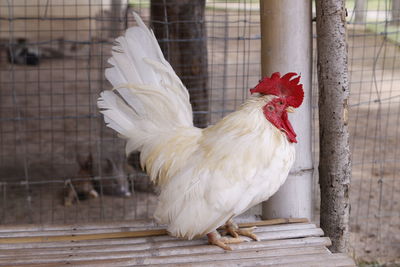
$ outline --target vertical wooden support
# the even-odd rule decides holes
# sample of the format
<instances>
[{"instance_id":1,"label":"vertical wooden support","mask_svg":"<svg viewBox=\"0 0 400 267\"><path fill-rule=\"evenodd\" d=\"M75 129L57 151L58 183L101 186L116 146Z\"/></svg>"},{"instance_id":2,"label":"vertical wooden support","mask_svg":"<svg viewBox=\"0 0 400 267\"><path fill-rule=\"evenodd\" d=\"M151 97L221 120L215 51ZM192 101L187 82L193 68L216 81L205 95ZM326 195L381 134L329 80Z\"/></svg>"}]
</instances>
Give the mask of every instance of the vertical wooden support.
<instances>
[{"instance_id":1,"label":"vertical wooden support","mask_svg":"<svg viewBox=\"0 0 400 267\"><path fill-rule=\"evenodd\" d=\"M351 173L348 126L348 100L349 94L347 60L346 27L346 19L345 0L320 0L316 2L317 18L317 30L319 105L320 145L320 160L319 171L321 194L321 218L320 224L326 235L330 237L332 241L331 252L346 252L348 243L349 205L349 189Z\"/></svg>"},{"instance_id":2,"label":"vertical wooden support","mask_svg":"<svg viewBox=\"0 0 400 267\"><path fill-rule=\"evenodd\" d=\"M208 75L207 46L205 20L205 0L151 0L151 19L155 34L160 42L160 46L166 58L171 64L177 74L188 89L190 94L190 99L194 113L194 122L197 127L206 127L208 123Z\"/></svg>"},{"instance_id":3,"label":"vertical wooden support","mask_svg":"<svg viewBox=\"0 0 400 267\"><path fill-rule=\"evenodd\" d=\"M392 0L392 4L391 8L392 12L392 20L393 24L398 25L400 25L400 0Z\"/></svg>"},{"instance_id":4,"label":"vertical wooden support","mask_svg":"<svg viewBox=\"0 0 400 267\"><path fill-rule=\"evenodd\" d=\"M111 1L110 20L110 25L109 36L110 38L114 38L118 37L121 33L120 33L121 13L122 5L121 1L123 0L113 0Z\"/></svg>"},{"instance_id":5,"label":"vertical wooden support","mask_svg":"<svg viewBox=\"0 0 400 267\"><path fill-rule=\"evenodd\" d=\"M262 39L262 73L263 77L277 71L283 74L289 72L296 72L301 74L301 82L304 86L305 96L303 104L294 114L290 114L290 119L298 136L298 143L296 147L296 161L286 182L276 194L263 204L263 218L296 217L305 217L311 219L312 215L312 177L313 169L311 149L311 100L312 34L311 0L260 0L261 29Z\"/></svg>"}]
</instances>

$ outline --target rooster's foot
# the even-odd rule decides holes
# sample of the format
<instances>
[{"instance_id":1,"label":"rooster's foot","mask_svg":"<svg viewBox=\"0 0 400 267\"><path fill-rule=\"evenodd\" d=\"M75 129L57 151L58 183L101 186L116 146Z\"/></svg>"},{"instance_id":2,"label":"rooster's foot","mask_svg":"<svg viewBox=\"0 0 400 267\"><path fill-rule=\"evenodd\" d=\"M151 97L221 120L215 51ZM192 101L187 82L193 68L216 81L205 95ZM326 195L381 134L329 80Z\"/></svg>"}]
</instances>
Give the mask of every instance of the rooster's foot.
<instances>
[{"instance_id":1,"label":"rooster's foot","mask_svg":"<svg viewBox=\"0 0 400 267\"><path fill-rule=\"evenodd\" d=\"M259 241L259 239L253 232L256 227L244 228L239 228L236 224L231 221L228 221L225 225L225 233L230 235L235 238L238 238L239 236L239 235L248 237L256 241Z\"/></svg>"},{"instance_id":2,"label":"rooster's foot","mask_svg":"<svg viewBox=\"0 0 400 267\"><path fill-rule=\"evenodd\" d=\"M209 244L218 246L225 250L232 250L232 248L226 244L235 244L244 242L244 240L238 237L230 238L225 237L221 237L217 231L207 234Z\"/></svg>"}]
</instances>

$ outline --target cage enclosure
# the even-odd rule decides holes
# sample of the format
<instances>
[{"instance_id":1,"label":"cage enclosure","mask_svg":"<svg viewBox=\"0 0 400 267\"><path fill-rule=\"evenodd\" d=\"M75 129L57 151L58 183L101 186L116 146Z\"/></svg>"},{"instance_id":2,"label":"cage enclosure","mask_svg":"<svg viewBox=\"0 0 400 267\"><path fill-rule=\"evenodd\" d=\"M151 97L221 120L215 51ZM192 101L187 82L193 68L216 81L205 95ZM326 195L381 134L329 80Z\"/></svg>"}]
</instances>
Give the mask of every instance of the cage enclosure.
<instances>
[{"instance_id":1,"label":"cage enclosure","mask_svg":"<svg viewBox=\"0 0 400 267\"><path fill-rule=\"evenodd\" d=\"M34 224L57 224L103 222L119 222L151 218L156 205L157 191L140 168L137 155L133 154L127 160L124 151L124 142L110 129L106 127L96 105L100 92L112 87L103 77L114 39L135 23L131 11L137 12L154 31L165 56L171 63L190 91L196 125L203 127L212 124L239 107L249 95L249 89L257 84L261 76L261 38L259 1L251 0L164 1L160 0L96 0L54 1L0 0L0 226ZM351 251L360 262L386 262L400 260L400 179L398 173L399 149L400 71L399 48L399 0L348 0L347 33L350 94L348 120L353 166L350 194L350 217ZM312 134L314 167L318 164L319 151L318 128L318 94L316 56L316 30L313 22L312 106L313 110ZM319 222L319 194L317 173L315 172L312 196L315 200L314 221ZM248 213L253 216L261 216L261 207L257 206ZM312 16L316 15L314 6Z\"/></svg>"}]
</instances>

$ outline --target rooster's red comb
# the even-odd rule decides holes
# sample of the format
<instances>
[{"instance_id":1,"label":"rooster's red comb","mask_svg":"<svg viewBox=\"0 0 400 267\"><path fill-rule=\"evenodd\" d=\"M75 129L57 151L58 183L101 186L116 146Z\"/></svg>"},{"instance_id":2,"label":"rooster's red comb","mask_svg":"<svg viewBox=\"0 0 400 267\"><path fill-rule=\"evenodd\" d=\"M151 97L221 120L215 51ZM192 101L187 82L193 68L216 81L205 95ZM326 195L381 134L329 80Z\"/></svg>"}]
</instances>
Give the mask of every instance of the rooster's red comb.
<instances>
[{"instance_id":1,"label":"rooster's red comb","mask_svg":"<svg viewBox=\"0 0 400 267\"><path fill-rule=\"evenodd\" d=\"M300 79L300 75L292 72L288 73L281 77L280 72L276 72L272 74L270 78L268 77L263 78L256 87L250 90L251 93L258 93L266 95L277 95L275 96L286 98L288 104L295 108L299 107L302 103L304 96L303 85L299 83ZM292 79L290 79L297 75L298 76Z\"/></svg>"}]
</instances>

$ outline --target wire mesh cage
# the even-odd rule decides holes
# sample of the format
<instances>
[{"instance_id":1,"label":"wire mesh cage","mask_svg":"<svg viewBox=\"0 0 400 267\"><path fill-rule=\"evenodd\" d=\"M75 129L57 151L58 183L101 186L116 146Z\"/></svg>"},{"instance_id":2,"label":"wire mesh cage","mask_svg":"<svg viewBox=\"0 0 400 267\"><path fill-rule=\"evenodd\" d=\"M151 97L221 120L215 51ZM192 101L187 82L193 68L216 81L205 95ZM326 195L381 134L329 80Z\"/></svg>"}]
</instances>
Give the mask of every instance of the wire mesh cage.
<instances>
[{"instance_id":1,"label":"wire mesh cage","mask_svg":"<svg viewBox=\"0 0 400 267\"><path fill-rule=\"evenodd\" d=\"M357 1L348 3L350 9L348 30L349 38L349 64L351 84L350 112L349 120L353 165L351 189L350 195L351 201L351 219L352 241L356 246L356 254L372 255L371 260L377 256L388 256L396 259L400 254L400 205L400 180L398 174L398 160L399 136L398 123L400 84L400 62L398 58L400 42L399 29L398 1Z\"/></svg>"},{"instance_id":2,"label":"wire mesh cage","mask_svg":"<svg viewBox=\"0 0 400 267\"><path fill-rule=\"evenodd\" d=\"M247 97L247 91L259 78L259 18L256 3L236 2L232 6L226 2L214 2L194 1L183 5L164 1L93 1L87 0L71 1L7 1L1 0L1 63L0 71L1 99L1 161L0 166L1 224L30 223L64 223L151 218L155 205L155 190L139 167L137 155L132 155L127 165L124 159L124 142L105 126L95 104L100 92L111 87L103 76L114 40L128 27L135 25L131 11L138 12L149 26L153 27L164 53L190 91L197 125L203 127L232 111ZM196 16L185 16L183 10L188 8L195 12L201 12ZM184 25L200 30L194 33L184 29Z\"/></svg>"},{"instance_id":3,"label":"wire mesh cage","mask_svg":"<svg viewBox=\"0 0 400 267\"><path fill-rule=\"evenodd\" d=\"M0 224L49 223L68 223L151 218L156 202L156 191L140 168L137 155L131 155L127 161L124 154L124 142L111 130L106 127L97 109L96 102L100 92L111 87L103 76L114 40L127 28L135 24L131 12L138 12L147 24L153 28L165 55L189 89L197 125L201 127L214 123L237 108L248 97L248 89L254 86L260 78L260 35L259 2L254 0L238 1L211 0L207 1L91 0L57 1L0 0ZM351 228L352 246L355 256L368 260L377 258L394 259L400 255L400 180L398 175L400 67L399 52L399 7L396 0L348 1L348 42L351 95L349 121L353 162L353 177L350 195L351 201ZM315 81L313 88L314 120L317 121L317 85ZM315 155L317 160L318 128L314 128ZM317 204L318 193L317 184L315 190Z\"/></svg>"},{"instance_id":4,"label":"wire mesh cage","mask_svg":"<svg viewBox=\"0 0 400 267\"><path fill-rule=\"evenodd\" d=\"M399 219L400 179L396 172L398 159L399 138L397 126L399 103L398 99L400 91L400 62L397 58L400 48L398 7L396 1L374 0L365 1L361 0L346 1L347 11L347 29L349 84L350 88L349 119L350 143L352 158L352 178L349 195L350 199L350 250L358 261L363 264L393 261L399 261L400 223ZM313 96L314 118L315 126L318 126L318 91L316 57L314 52ZM318 166L318 127L314 127L313 136L315 151L315 166ZM318 188L315 188L316 199L318 199Z\"/></svg>"}]
</instances>

